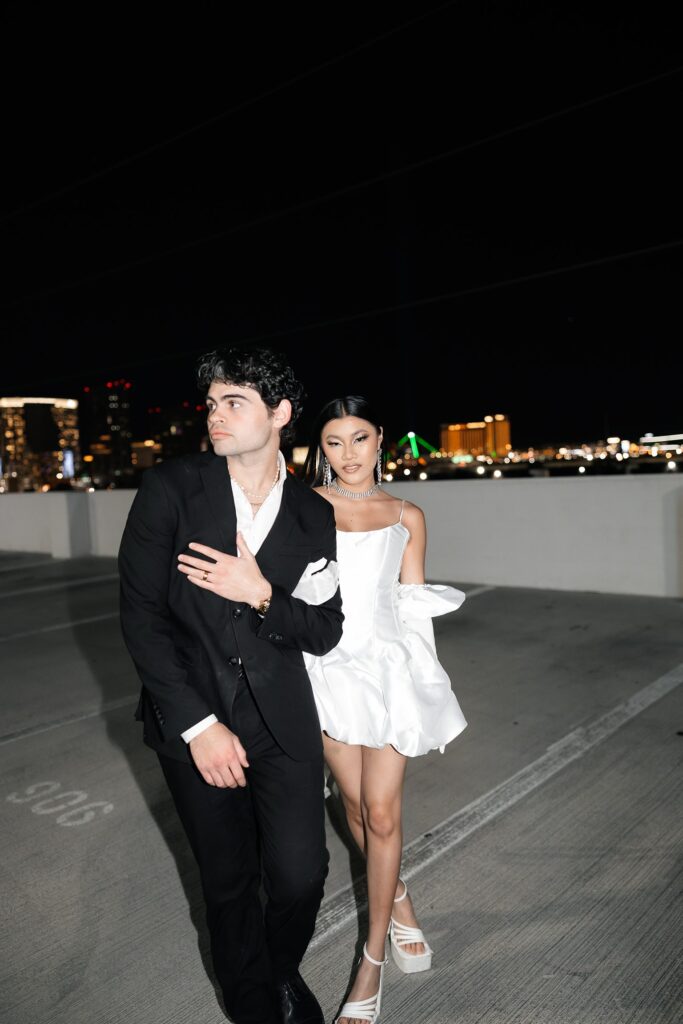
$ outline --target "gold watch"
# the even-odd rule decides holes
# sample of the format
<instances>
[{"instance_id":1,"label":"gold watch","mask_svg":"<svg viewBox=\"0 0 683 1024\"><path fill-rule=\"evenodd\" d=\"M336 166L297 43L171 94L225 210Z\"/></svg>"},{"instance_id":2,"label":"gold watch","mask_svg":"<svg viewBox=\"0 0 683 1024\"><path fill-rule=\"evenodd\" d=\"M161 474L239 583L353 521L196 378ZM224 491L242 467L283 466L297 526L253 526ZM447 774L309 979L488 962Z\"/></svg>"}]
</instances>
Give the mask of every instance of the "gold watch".
<instances>
[{"instance_id":1,"label":"gold watch","mask_svg":"<svg viewBox=\"0 0 683 1024\"><path fill-rule=\"evenodd\" d=\"M266 614L270 606L272 598L270 597L264 599L255 607L255 611L262 617Z\"/></svg>"}]
</instances>

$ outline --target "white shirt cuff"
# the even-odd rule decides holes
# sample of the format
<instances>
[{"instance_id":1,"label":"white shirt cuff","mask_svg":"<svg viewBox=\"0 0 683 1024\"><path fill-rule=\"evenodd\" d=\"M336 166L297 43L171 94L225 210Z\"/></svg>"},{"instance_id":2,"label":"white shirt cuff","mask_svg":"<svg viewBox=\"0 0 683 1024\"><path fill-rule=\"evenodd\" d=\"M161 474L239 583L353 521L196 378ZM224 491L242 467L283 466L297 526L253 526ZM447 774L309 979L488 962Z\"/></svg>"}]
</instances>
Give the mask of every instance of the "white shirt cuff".
<instances>
[{"instance_id":1,"label":"white shirt cuff","mask_svg":"<svg viewBox=\"0 0 683 1024\"><path fill-rule=\"evenodd\" d=\"M217 717L213 714L211 714L187 730L181 733L182 738L187 744L198 735L210 726L218 721Z\"/></svg>"}]
</instances>

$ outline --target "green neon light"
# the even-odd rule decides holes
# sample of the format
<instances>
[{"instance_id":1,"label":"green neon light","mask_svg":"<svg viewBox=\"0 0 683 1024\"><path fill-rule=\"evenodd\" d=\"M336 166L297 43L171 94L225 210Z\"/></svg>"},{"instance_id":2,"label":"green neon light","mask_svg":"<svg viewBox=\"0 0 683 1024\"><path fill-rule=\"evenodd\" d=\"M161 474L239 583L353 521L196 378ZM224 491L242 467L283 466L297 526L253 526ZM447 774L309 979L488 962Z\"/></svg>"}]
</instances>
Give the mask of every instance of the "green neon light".
<instances>
[{"instance_id":1,"label":"green neon light","mask_svg":"<svg viewBox=\"0 0 683 1024\"><path fill-rule=\"evenodd\" d=\"M435 453L437 449L431 445L421 437L410 430L406 435L397 442L397 446L401 447L408 443L410 444L413 456L417 459L419 455L419 445L431 453Z\"/></svg>"}]
</instances>

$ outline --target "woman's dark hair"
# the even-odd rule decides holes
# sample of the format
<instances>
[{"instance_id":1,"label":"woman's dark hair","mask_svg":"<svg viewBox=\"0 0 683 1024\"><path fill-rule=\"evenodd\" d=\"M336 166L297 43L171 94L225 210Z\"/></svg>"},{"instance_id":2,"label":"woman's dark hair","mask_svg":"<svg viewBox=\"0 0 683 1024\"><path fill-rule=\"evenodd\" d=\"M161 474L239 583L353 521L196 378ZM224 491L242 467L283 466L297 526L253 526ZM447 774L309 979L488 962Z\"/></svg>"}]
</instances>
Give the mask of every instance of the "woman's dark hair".
<instances>
[{"instance_id":1,"label":"woman's dark hair","mask_svg":"<svg viewBox=\"0 0 683 1024\"><path fill-rule=\"evenodd\" d=\"M307 457L304 467L304 479L312 488L323 484L324 462L324 453L321 446L321 437L324 426L331 420L349 416L353 416L370 422L379 433L382 429L380 420L369 403L363 396L355 395L351 395L333 399L325 404L316 418Z\"/></svg>"},{"instance_id":2,"label":"woman's dark hair","mask_svg":"<svg viewBox=\"0 0 683 1024\"><path fill-rule=\"evenodd\" d=\"M268 407L274 410L283 398L291 401L292 411L290 421L281 431L281 444L290 443L294 437L294 425L301 412L305 395L302 384L297 380L292 369L280 354L266 348L243 349L236 347L226 346L207 353L200 357L197 364L197 386L206 394L214 380L254 388Z\"/></svg>"}]
</instances>

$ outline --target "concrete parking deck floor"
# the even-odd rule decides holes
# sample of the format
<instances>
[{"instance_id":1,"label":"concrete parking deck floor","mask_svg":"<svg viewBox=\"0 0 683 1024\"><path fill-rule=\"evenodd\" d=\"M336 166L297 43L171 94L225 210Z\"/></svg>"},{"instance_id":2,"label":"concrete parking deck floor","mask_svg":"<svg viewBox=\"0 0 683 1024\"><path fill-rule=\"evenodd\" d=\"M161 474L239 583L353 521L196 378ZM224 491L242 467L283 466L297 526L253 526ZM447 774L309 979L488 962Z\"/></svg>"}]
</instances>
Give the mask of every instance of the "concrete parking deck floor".
<instances>
[{"instance_id":1,"label":"concrete parking deck floor","mask_svg":"<svg viewBox=\"0 0 683 1024\"><path fill-rule=\"evenodd\" d=\"M676 600L484 587L460 583L470 596L460 611L436 622L437 642L470 726L448 749L410 762L405 799L406 870L415 904L435 954L432 972L406 978L389 962L381 1020L401 1024L629 1024L663 1024L683 1019L680 877L683 724L683 606ZM2 669L0 896L5 922L0 939L0 1016L10 1024L217 1024L224 1018L211 982L197 873L153 756L143 745L132 716L138 685L118 628L116 566L110 558L56 561L33 555L0 555L0 654ZM363 933L362 885L350 888L359 863L348 854L334 799L328 801L331 869L316 934L302 969L330 1021L338 1009Z\"/></svg>"}]
</instances>

